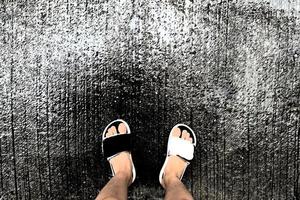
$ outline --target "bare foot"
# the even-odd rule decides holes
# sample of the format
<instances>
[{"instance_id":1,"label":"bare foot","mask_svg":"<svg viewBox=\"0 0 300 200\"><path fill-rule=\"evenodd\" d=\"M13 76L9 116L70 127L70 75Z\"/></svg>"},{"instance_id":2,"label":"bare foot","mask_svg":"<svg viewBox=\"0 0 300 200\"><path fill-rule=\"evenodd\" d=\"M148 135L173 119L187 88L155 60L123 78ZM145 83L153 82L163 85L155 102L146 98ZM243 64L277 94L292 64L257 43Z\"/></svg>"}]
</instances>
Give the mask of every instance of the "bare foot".
<instances>
[{"instance_id":1,"label":"bare foot","mask_svg":"<svg viewBox=\"0 0 300 200\"><path fill-rule=\"evenodd\" d=\"M163 179L163 186L166 185L175 179L180 179L185 168L186 168L187 162L181 158L177 156L173 155L170 155L168 159L164 172ZM173 137L180 137L180 134L183 140L186 140L192 143L192 138L191 138L189 133L185 130L182 131L182 135L180 128L176 127L178 128L173 129L172 133L171 133Z\"/></svg>"},{"instance_id":2,"label":"bare foot","mask_svg":"<svg viewBox=\"0 0 300 200\"><path fill-rule=\"evenodd\" d=\"M120 176L124 178L128 181L128 185L130 185L132 180L132 172L131 155L129 152L125 151L123 151L109 160L109 161L113 168L114 172L116 176ZM110 137L117 134L125 134L127 133L127 129L124 123L120 123L118 127L118 132L117 129L115 126L113 126L108 129L106 134L105 137Z\"/></svg>"}]
</instances>

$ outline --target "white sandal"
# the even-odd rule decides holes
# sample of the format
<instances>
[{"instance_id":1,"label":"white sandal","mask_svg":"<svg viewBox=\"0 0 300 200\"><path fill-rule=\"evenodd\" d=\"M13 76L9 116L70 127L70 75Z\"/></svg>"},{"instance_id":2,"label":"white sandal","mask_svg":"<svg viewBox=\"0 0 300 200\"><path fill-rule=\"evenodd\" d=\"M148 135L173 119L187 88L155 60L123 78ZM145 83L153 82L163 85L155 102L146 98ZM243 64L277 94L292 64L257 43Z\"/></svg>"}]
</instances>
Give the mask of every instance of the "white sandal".
<instances>
[{"instance_id":1,"label":"white sandal","mask_svg":"<svg viewBox=\"0 0 300 200\"><path fill-rule=\"evenodd\" d=\"M183 171L180 177L180 181L181 180L184 174L187 167L190 163L190 162L193 158L194 154L194 149L196 146L196 137L194 131L188 126L184 124L176 124L172 129L169 135L168 142L167 151L167 155L164 163L159 175L159 181L162 186L164 185L163 182L163 177L165 168L168 162L168 160L169 156L173 155L178 156L186 161L186 166ZM179 137L176 137L172 136L172 133L175 128L180 128L182 133L183 130L187 130L192 138L192 143Z\"/></svg>"}]
</instances>

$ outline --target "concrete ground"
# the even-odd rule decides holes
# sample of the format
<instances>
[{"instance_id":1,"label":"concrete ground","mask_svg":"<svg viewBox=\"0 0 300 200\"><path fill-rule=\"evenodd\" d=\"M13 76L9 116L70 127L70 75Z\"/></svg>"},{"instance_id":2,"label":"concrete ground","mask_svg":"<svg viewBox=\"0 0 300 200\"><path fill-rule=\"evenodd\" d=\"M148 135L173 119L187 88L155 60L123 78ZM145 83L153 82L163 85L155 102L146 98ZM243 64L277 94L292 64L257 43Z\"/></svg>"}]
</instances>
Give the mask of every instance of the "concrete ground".
<instances>
[{"instance_id":1,"label":"concrete ground","mask_svg":"<svg viewBox=\"0 0 300 200\"><path fill-rule=\"evenodd\" d=\"M196 200L205 199L299 199L300 186L300 139L299 134L300 120L300 27L300 1L208 0L201 1L191 0L151 0L43 1L10 1L2 0L0 7L0 199L94 199L99 190L107 182L110 173L108 165L100 151L101 133L106 124L117 118L123 118L129 123L135 136L133 153L138 175L136 181L129 191L129 199L162 199L164 193L158 182L158 174L165 158L167 137L173 125L180 122L186 123L194 128L199 142L195 154L195 158L185 175L184 181Z\"/></svg>"}]
</instances>

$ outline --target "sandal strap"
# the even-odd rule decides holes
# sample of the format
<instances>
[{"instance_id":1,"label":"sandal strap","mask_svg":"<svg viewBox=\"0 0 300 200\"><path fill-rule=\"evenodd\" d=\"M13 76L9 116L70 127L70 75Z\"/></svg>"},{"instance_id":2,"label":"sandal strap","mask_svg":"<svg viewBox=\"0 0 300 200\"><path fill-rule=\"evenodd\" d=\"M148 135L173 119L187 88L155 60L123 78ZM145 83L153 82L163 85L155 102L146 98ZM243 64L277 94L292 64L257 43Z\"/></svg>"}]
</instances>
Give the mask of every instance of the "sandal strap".
<instances>
[{"instance_id":1,"label":"sandal strap","mask_svg":"<svg viewBox=\"0 0 300 200\"><path fill-rule=\"evenodd\" d=\"M194 151L194 144L193 144L188 141L184 140L180 138L171 136L169 139L168 150L168 155L174 155L179 156L183 158L188 161L190 161L193 159Z\"/></svg>"},{"instance_id":2,"label":"sandal strap","mask_svg":"<svg viewBox=\"0 0 300 200\"><path fill-rule=\"evenodd\" d=\"M123 151L129 151L129 153L132 149L132 139L131 134L119 134L114 136L106 138L103 141L103 145L104 157L109 160L110 158L119 153Z\"/></svg>"}]
</instances>

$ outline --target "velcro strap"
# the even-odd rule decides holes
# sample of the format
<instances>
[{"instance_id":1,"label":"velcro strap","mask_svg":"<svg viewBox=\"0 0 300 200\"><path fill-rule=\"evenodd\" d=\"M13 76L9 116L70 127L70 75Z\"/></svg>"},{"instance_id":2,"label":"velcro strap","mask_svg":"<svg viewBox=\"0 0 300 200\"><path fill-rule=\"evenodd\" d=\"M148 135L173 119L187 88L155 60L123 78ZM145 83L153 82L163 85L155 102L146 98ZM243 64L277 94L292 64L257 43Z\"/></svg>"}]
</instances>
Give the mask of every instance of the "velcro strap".
<instances>
[{"instance_id":1,"label":"velcro strap","mask_svg":"<svg viewBox=\"0 0 300 200\"><path fill-rule=\"evenodd\" d=\"M132 147L131 134L118 134L118 135L111 137L105 138L103 141L103 149L105 158L108 158L123 151L131 151L132 149Z\"/></svg>"},{"instance_id":2,"label":"velcro strap","mask_svg":"<svg viewBox=\"0 0 300 200\"><path fill-rule=\"evenodd\" d=\"M179 156L189 161L193 159L194 151L194 145L188 141L177 137L172 137L172 135L169 139L168 146L168 155L174 155Z\"/></svg>"}]
</instances>

